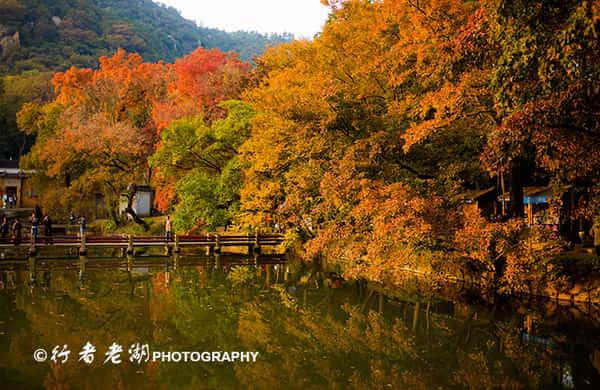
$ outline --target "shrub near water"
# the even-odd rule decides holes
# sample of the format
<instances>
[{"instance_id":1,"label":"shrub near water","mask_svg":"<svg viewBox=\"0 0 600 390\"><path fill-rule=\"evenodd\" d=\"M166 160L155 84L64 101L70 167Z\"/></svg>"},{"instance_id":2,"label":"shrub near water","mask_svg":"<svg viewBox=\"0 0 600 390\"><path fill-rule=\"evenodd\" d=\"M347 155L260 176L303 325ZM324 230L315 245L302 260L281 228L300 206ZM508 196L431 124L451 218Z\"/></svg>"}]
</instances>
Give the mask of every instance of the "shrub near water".
<instances>
[{"instance_id":1,"label":"shrub near water","mask_svg":"<svg viewBox=\"0 0 600 390\"><path fill-rule=\"evenodd\" d=\"M489 222L482 217L476 206L465 207L463 214L465 222L463 228L457 231L455 241L464 269L474 269L496 275L502 274L500 281L506 291L511 292L527 291L532 292L556 277L558 270L553 260L563 251L563 244L554 232L540 227L529 227L523 220L512 220L502 223ZM495 281L489 278L481 278L482 283ZM500 264L506 264L505 269L496 269Z\"/></svg>"},{"instance_id":2,"label":"shrub near water","mask_svg":"<svg viewBox=\"0 0 600 390\"><path fill-rule=\"evenodd\" d=\"M321 256L332 265L339 267L347 278L364 278L375 281L396 283L406 277L406 269L417 270L430 273L443 267L445 249L451 229L449 225L453 223L453 213L446 212L441 198L432 197L425 199L405 185L398 183L387 185L365 181L354 181L344 188L355 186L355 206L325 225L307 245L305 255L309 257ZM331 188L328 192L332 209L339 203L334 194L341 193ZM339 181L333 179L332 185L343 185Z\"/></svg>"},{"instance_id":3,"label":"shrub near water","mask_svg":"<svg viewBox=\"0 0 600 390\"><path fill-rule=\"evenodd\" d=\"M563 244L552 231L537 227L530 227L524 222L516 219L505 222L488 222L476 206L465 206L460 213L445 212L440 199L424 199L401 185L386 187L367 187L358 195L362 200L349 212L345 220L329 224L318 232L315 238L306 244L304 253L309 259L320 256L331 266L340 269L345 277L353 279L362 278L372 281L390 284L399 284L405 281L413 270L427 274L429 278L466 277L477 282L484 287L499 287L506 292L536 292L559 280L562 269L556 259L563 249ZM456 220L463 220L463 224L457 224Z\"/></svg>"},{"instance_id":4,"label":"shrub near water","mask_svg":"<svg viewBox=\"0 0 600 390\"><path fill-rule=\"evenodd\" d=\"M515 248L508 253L506 257L506 270L504 274L504 284L507 290L513 292L519 292L526 289L526 292L535 293L550 283L556 281L559 276L560 266L553 261L563 250L561 243L553 232L538 227L534 227L525 232L523 239L519 241Z\"/></svg>"}]
</instances>

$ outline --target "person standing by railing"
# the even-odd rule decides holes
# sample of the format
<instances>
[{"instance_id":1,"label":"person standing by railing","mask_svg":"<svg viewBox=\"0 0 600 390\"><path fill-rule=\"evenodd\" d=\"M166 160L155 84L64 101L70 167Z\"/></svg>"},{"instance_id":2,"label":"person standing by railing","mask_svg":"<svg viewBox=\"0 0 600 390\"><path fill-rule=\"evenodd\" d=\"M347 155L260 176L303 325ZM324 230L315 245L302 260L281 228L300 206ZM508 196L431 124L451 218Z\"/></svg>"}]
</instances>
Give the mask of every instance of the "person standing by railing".
<instances>
[{"instance_id":1,"label":"person standing by railing","mask_svg":"<svg viewBox=\"0 0 600 390\"><path fill-rule=\"evenodd\" d=\"M71 232L73 227L75 226L77 222L77 218L72 210L69 214L66 231L67 236L70 232Z\"/></svg>"},{"instance_id":2,"label":"person standing by railing","mask_svg":"<svg viewBox=\"0 0 600 390\"><path fill-rule=\"evenodd\" d=\"M12 231L12 235L13 241L15 245L20 245L22 238L22 226L19 219L17 218L16 217L14 224L13 222Z\"/></svg>"},{"instance_id":3,"label":"person standing by railing","mask_svg":"<svg viewBox=\"0 0 600 390\"><path fill-rule=\"evenodd\" d=\"M30 220L31 224L31 235L33 240L37 242L38 230L40 221L36 213L34 211L31 216Z\"/></svg>"},{"instance_id":4,"label":"person standing by railing","mask_svg":"<svg viewBox=\"0 0 600 390\"><path fill-rule=\"evenodd\" d=\"M84 237L86 233L87 223L86 218L83 216L81 216L80 219L80 237Z\"/></svg>"},{"instance_id":5,"label":"person standing by railing","mask_svg":"<svg viewBox=\"0 0 600 390\"><path fill-rule=\"evenodd\" d=\"M172 223L169 216L167 214L165 222L165 241L171 241L172 237Z\"/></svg>"},{"instance_id":6,"label":"person standing by railing","mask_svg":"<svg viewBox=\"0 0 600 390\"><path fill-rule=\"evenodd\" d=\"M44 233L46 244L49 245L52 241L52 221L49 216L49 215L46 214L43 219Z\"/></svg>"},{"instance_id":7,"label":"person standing by railing","mask_svg":"<svg viewBox=\"0 0 600 390\"><path fill-rule=\"evenodd\" d=\"M10 232L10 227L8 219L5 215L2 220L2 224L0 226L0 232L1 238L6 239L8 236Z\"/></svg>"}]
</instances>

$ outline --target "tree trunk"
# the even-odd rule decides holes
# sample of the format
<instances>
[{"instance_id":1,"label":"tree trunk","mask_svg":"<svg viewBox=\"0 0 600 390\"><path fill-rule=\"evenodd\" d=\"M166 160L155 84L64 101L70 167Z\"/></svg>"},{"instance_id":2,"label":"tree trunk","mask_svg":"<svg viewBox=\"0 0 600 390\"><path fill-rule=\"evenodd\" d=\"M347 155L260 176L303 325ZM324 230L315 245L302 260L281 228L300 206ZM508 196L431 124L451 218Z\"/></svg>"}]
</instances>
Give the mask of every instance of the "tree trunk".
<instances>
[{"instance_id":1,"label":"tree trunk","mask_svg":"<svg viewBox=\"0 0 600 390\"><path fill-rule=\"evenodd\" d=\"M510 171L510 213L511 217L524 217L524 205L523 176L524 163L521 160L514 160L511 164Z\"/></svg>"},{"instance_id":2,"label":"tree trunk","mask_svg":"<svg viewBox=\"0 0 600 390\"><path fill-rule=\"evenodd\" d=\"M135 185L129 185L127 193L127 206L125 212L138 224L143 226L146 233L150 228L148 224L136 214L135 210L132 208L135 195L137 190Z\"/></svg>"},{"instance_id":3,"label":"tree trunk","mask_svg":"<svg viewBox=\"0 0 600 390\"><path fill-rule=\"evenodd\" d=\"M118 214L117 209L114 205L110 205L109 208L109 213L111 218L117 227L121 225L121 220Z\"/></svg>"}]
</instances>

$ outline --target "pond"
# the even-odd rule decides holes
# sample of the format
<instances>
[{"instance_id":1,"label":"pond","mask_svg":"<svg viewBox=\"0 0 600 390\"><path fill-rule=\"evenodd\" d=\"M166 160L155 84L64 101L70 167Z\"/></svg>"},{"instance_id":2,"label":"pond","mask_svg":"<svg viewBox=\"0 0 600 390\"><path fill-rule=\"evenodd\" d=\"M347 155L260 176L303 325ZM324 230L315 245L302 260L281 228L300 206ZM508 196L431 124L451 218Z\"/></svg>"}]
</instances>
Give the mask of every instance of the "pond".
<instances>
[{"instance_id":1,"label":"pond","mask_svg":"<svg viewBox=\"0 0 600 390\"><path fill-rule=\"evenodd\" d=\"M486 300L457 286L435 288L413 280L388 295L377 286L345 281L314 266L303 265L273 256L250 259L239 257L204 258L179 256L172 258L92 258L0 262L0 381L2 388L97 389L103 388L202 389L371 389L600 388L600 326L596 308L563 307L551 302L533 302Z\"/></svg>"}]
</instances>

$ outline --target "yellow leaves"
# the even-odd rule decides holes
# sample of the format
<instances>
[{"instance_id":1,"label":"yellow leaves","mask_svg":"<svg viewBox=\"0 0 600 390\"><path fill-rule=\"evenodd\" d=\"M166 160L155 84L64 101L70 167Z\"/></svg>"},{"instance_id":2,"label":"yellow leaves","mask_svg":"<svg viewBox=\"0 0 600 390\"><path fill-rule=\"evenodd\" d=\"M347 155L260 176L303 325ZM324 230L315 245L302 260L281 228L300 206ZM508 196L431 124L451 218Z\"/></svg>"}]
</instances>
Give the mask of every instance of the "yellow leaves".
<instances>
[{"instance_id":1,"label":"yellow leaves","mask_svg":"<svg viewBox=\"0 0 600 390\"><path fill-rule=\"evenodd\" d=\"M533 227L525 233L514 250L510 252L507 258L507 264L505 277L508 291L522 291L527 288L537 288L541 287L543 283L548 283L550 276L555 277L554 270L554 258L562 252L562 243L553 232L544 229L540 227Z\"/></svg>"},{"instance_id":2,"label":"yellow leaves","mask_svg":"<svg viewBox=\"0 0 600 390\"><path fill-rule=\"evenodd\" d=\"M241 207L247 211L275 212L277 216L301 226L310 214L312 227L306 236L315 236L305 247L307 258L319 256L339 264L348 275L376 280L399 278L404 267L420 263L426 269L436 262L432 252L453 241L455 214L447 211L444 200L427 192L425 181L429 176L403 162L413 146L443 130L449 140L458 132L470 140L486 133L494 121L480 119L489 108L488 71L462 67L452 44L478 4L451 0L408 1L379 1L349 0L337 9L320 36L312 42L295 42L270 49L257 62L258 84L244 94L259 113L254 120L252 136L241 149L247 165ZM483 262L489 245L465 248ZM464 240L473 239L477 228L464 232ZM418 193L408 183L415 182L426 195ZM455 171L466 170L459 161Z\"/></svg>"},{"instance_id":3,"label":"yellow leaves","mask_svg":"<svg viewBox=\"0 0 600 390\"><path fill-rule=\"evenodd\" d=\"M441 87L423 94L418 102L413 102L412 110L414 121L403 136L405 140L404 150L409 151L412 146L423 141L437 132L454 128L469 127L470 119L477 120L474 124L482 135L491 131L496 125L493 119L493 109L488 107L487 84L489 77L489 72L474 71L462 74L458 82L445 81ZM403 106L396 106L394 111L398 112Z\"/></svg>"},{"instance_id":4,"label":"yellow leaves","mask_svg":"<svg viewBox=\"0 0 600 390\"><path fill-rule=\"evenodd\" d=\"M339 179L334 175L327 175L322 185L323 203L341 207L339 221L327 221L318 232L317 237L309 242L305 247L307 257L313 257L319 254L341 266L346 277L359 278L382 282L387 280L396 281L401 280L405 267L424 266L426 269L431 258L425 255L427 246L434 242L439 234L438 229L446 224L443 220L439 199L434 198L424 199L412 191L408 186L398 183L387 185L369 180L348 180L343 177ZM323 192L324 185L327 190Z\"/></svg>"},{"instance_id":5,"label":"yellow leaves","mask_svg":"<svg viewBox=\"0 0 600 390\"><path fill-rule=\"evenodd\" d=\"M455 241L456 248L461 256L483 263L488 271L494 271L494 261L502 258L506 259L506 267L503 279L509 291L522 291L532 284L539 286L553 271L553 259L562 252L562 244L553 232L537 227L527 227L523 221L513 220L503 223L494 223L486 221L475 204L463 207L463 214L464 226L456 232Z\"/></svg>"},{"instance_id":6,"label":"yellow leaves","mask_svg":"<svg viewBox=\"0 0 600 390\"><path fill-rule=\"evenodd\" d=\"M462 251L462 255L483 263L491 262L493 257L492 248L492 244L494 237L494 230L498 227L485 220L476 204L463 207L463 214L464 226L456 233L455 242L458 250Z\"/></svg>"},{"instance_id":7,"label":"yellow leaves","mask_svg":"<svg viewBox=\"0 0 600 390\"><path fill-rule=\"evenodd\" d=\"M301 120L326 116L328 108L323 99L328 87L327 79L314 70L320 61L315 57L315 49L307 43L301 42L296 42L269 49L259 61L258 72L269 71L268 79L263 80L259 88L252 89L246 92L245 97L254 107L258 111L273 112L287 119Z\"/></svg>"}]
</instances>

